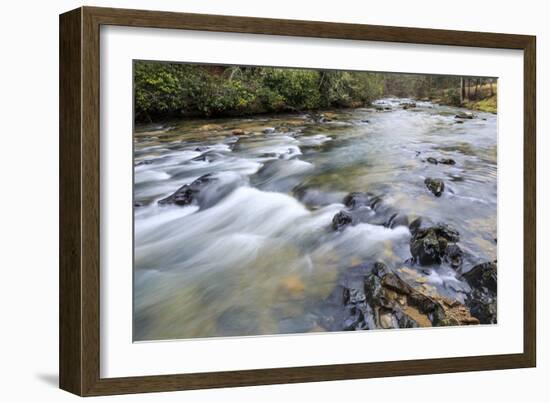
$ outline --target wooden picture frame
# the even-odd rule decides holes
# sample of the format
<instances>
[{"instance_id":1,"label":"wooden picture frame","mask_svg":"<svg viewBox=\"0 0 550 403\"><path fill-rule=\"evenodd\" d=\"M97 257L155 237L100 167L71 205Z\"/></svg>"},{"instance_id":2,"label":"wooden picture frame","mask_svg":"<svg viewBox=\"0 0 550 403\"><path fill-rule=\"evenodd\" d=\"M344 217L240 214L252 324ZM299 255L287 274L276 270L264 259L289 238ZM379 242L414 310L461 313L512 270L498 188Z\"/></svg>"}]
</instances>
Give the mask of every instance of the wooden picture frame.
<instances>
[{"instance_id":1,"label":"wooden picture frame","mask_svg":"<svg viewBox=\"0 0 550 403\"><path fill-rule=\"evenodd\" d=\"M472 371L534 367L536 363L536 144L536 42L534 36L320 22L287 20L87 7L82 7L60 15L60 346L60 388L78 395L85 396L289 383ZM524 50L524 306L523 353L516 354L316 366L117 378L100 378L100 288L99 265L100 231L100 174L99 119L100 29L104 25L177 29L343 39Z\"/></svg>"}]
</instances>

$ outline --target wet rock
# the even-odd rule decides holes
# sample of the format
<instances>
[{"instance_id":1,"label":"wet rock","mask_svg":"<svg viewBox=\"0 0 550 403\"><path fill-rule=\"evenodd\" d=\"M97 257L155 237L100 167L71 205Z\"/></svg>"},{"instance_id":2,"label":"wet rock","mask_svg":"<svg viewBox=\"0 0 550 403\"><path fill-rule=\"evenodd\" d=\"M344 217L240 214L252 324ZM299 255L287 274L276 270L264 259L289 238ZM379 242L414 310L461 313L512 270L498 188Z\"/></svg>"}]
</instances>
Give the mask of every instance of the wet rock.
<instances>
[{"instance_id":1,"label":"wet rock","mask_svg":"<svg viewBox=\"0 0 550 403\"><path fill-rule=\"evenodd\" d=\"M365 278L365 295L368 303L373 311L375 328L400 328L433 326L445 318L444 310L436 301L414 289L393 272L384 263L376 263L370 275Z\"/></svg>"},{"instance_id":2,"label":"wet rock","mask_svg":"<svg viewBox=\"0 0 550 403\"><path fill-rule=\"evenodd\" d=\"M466 300L466 304L469 308L471 315L478 319L481 324L497 324L497 301L496 294L491 292L485 293L479 290L475 289L468 296Z\"/></svg>"},{"instance_id":3,"label":"wet rock","mask_svg":"<svg viewBox=\"0 0 550 403\"><path fill-rule=\"evenodd\" d=\"M262 133L267 134L272 134L276 132L275 128L271 127L269 128L265 128L262 132Z\"/></svg>"},{"instance_id":4,"label":"wet rock","mask_svg":"<svg viewBox=\"0 0 550 403\"><path fill-rule=\"evenodd\" d=\"M476 116L473 113L464 111L461 111L455 115L455 118L460 119L472 119Z\"/></svg>"},{"instance_id":5,"label":"wet rock","mask_svg":"<svg viewBox=\"0 0 550 403\"><path fill-rule=\"evenodd\" d=\"M456 119L455 124L462 124L465 122L461 120L457 120Z\"/></svg>"},{"instance_id":6,"label":"wet rock","mask_svg":"<svg viewBox=\"0 0 550 403\"><path fill-rule=\"evenodd\" d=\"M226 157L222 154L213 150L208 150L202 154L201 155L196 157L191 160L192 161L213 162L211 161L219 160L224 158Z\"/></svg>"},{"instance_id":7,"label":"wet rock","mask_svg":"<svg viewBox=\"0 0 550 403\"><path fill-rule=\"evenodd\" d=\"M366 119L361 119L361 122L364 123L370 123L370 120Z\"/></svg>"},{"instance_id":8,"label":"wet rock","mask_svg":"<svg viewBox=\"0 0 550 403\"><path fill-rule=\"evenodd\" d=\"M479 264L475 266L469 271L463 274L463 278L465 279L472 289L468 295L466 300L466 304L470 309L472 315L479 319L482 324L493 324L497 323L497 261L492 261Z\"/></svg>"},{"instance_id":9,"label":"wet rock","mask_svg":"<svg viewBox=\"0 0 550 403\"><path fill-rule=\"evenodd\" d=\"M402 103L401 105L404 110L411 109L409 108L414 108L418 105L415 104L417 103L411 102L407 103Z\"/></svg>"},{"instance_id":10,"label":"wet rock","mask_svg":"<svg viewBox=\"0 0 550 403\"><path fill-rule=\"evenodd\" d=\"M438 160L438 162L441 164L450 165L454 165L456 164L455 160L448 158L443 158Z\"/></svg>"},{"instance_id":11,"label":"wet rock","mask_svg":"<svg viewBox=\"0 0 550 403\"><path fill-rule=\"evenodd\" d=\"M437 326L448 326L471 325L476 325L480 323L479 319L473 316L470 310L466 306L455 300L453 300L439 296L433 297L442 307L445 313L445 317L438 322Z\"/></svg>"},{"instance_id":12,"label":"wet rock","mask_svg":"<svg viewBox=\"0 0 550 403\"><path fill-rule=\"evenodd\" d=\"M443 180L435 178L426 178L424 182L426 186L436 197L440 197L443 192L445 188L445 186Z\"/></svg>"},{"instance_id":13,"label":"wet rock","mask_svg":"<svg viewBox=\"0 0 550 403\"><path fill-rule=\"evenodd\" d=\"M140 161L136 163L135 162L135 166L149 165L153 163L155 161L153 160L142 160L144 161Z\"/></svg>"},{"instance_id":14,"label":"wet rock","mask_svg":"<svg viewBox=\"0 0 550 403\"><path fill-rule=\"evenodd\" d=\"M372 194L364 192L352 192L345 197L343 201L346 207L352 209L356 209L360 207L368 207L374 210L382 202L381 198Z\"/></svg>"},{"instance_id":15,"label":"wet rock","mask_svg":"<svg viewBox=\"0 0 550 403\"><path fill-rule=\"evenodd\" d=\"M426 294L422 284L413 286L383 263L378 262L373 265L359 265L344 271L338 285L328 300L330 308L319 315L326 329L337 330L356 330L463 325L478 324L479 320L471 315L468 307L458 301L443 297L436 293ZM336 305L340 305L340 309L335 309Z\"/></svg>"},{"instance_id":16,"label":"wet rock","mask_svg":"<svg viewBox=\"0 0 550 403\"><path fill-rule=\"evenodd\" d=\"M420 228L422 224L422 219L423 218L419 217L415 219L409 224L409 229L413 237Z\"/></svg>"},{"instance_id":17,"label":"wet rock","mask_svg":"<svg viewBox=\"0 0 550 403\"><path fill-rule=\"evenodd\" d=\"M426 161L432 164L438 165L436 164L438 164L438 160L436 158L432 157L428 157Z\"/></svg>"},{"instance_id":18,"label":"wet rock","mask_svg":"<svg viewBox=\"0 0 550 403\"><path fill-rule=\"evenodd\" d=\"M497 289L497 265L496 260L492 262L486 262L475 266L469 271L463 274L463 277L468 283L472 288L477 288L479 289L484 288L492 292L496 293Z\"/></svg>"},{"instance_id":19,"label":"wet rock","mask_svg":"<svg viewBox=\"0 0 550 403\"><path fill-rule=\"evenodd\" d=\"M134 202L134 207L139 208L139 207L143 207L144 205L144 203L137 201Z\"/></svg>"},{"instance_id":20,"label":"wet rock","mask_svg":"<svg viewBox=\"0 0 550 403\"><path fill-rule=\"evenodd\" d=\"M417 228L414 232L410 242L410 251L414 261L422 265L440 264L443 259L447 259L453 267L458 268L462 263L462 252L456 244L459 240L459 233L454 229L444 224L423 229Z\"/></svg>"},{"instance_id":21,"label":"wet rock","mask_svg":"<svg viewBox=\"0 0 550 403\"><path fill-rule=\"evenodd\" d=\"M239 175L232 173L226 173L222 174L205 174L189 184L185 184L177 190L171 195L158 201L158 205L172 205L184 206L192 204L197 204L202 208L208 208L223 198L231 192L237 187L243 183L242 179Z\"/></svg>"},{"instance_id":22,"label":"wet rock","mask_svg":"<svg viewBox=\"0 0 550 403\"><path fill-rule=\"evenodd\" d=\"M345 211L340 211L333 217L332 224L333 229L338 230L338 231L342 229L353 222L353 218L352 218L351 214Z\"/></svg>"},{"instance_id":23,"label":"wet rock","mask_svg":"<svg viewBox=\"0 0 550 403\"><path fill-rule=\"evenodd\" d=\"M384 204L381 197L365 192L354 192L347 195L343 201L347 209L342 211L335 216L333 222L334 229L344 219L343 225L354 225L362 223L368 223L374 225L378 225L393 228L400 226L408 226L408 217L396 211L391 206ZM339 228L343 227L340 224Z\"/></svg>"},{"instance_id":24,"label":"wet rock","mask_svg":"<svg viewBox=\"0 0 550 403\"><path fill-rule=\"evenodd\" d=\"M449 265L455 269L461 268L463 261L463 251L458 245L454 244L448 244L445 251L444 259Z\"/></svg>"},{"instance_id":25,"label":"wet rock","mask_svg":"<svg viewBox=\"0 0 550 403\"><path fill-rule=\"evenodd\" d=\"M234 129L233 131L232 129L232 134L235 135L242 135L246 134L244 130L242 129Z\"/></svg>"},{"instance_id":26,"label":"wet rock","mask_svg":"<svg viewBox=\"0 0 550 403\"><path fill-rule=\"evenodd\" d=\"M400 226L404 226L408 227L409 225L408 215L398 213L394 213L386 223L385 226L390 228L394 228Z\"/></svg>"}]
</instances>

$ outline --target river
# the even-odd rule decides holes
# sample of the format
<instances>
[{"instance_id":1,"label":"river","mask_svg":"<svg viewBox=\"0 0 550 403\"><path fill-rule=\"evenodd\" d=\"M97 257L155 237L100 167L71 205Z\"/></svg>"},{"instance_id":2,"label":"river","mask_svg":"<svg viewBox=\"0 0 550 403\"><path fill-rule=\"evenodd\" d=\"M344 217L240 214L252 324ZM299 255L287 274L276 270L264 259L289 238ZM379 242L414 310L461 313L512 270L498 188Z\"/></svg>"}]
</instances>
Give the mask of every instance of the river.
<instances>
[{"instance_id":1,"label":"river","mask_svg":"<svg viewBox=\"0 0 550 403\"><path fill-rule=\"evenodd\" d=\"M344 208L343 198L351 192L367 192L379 196L385 207L411 218L422 217L430 222L450 224L460 232L460 247L468 254L468 265L496 259L497 227L497 116L475 111L475 119L456 119L455 115L464 109L417 101L414 108L403 109L404 99L382 99L372 108L338 110L319 115L295 114L210 120L187 119L165 125L136 127L134 135L134 232L134 341L311 332L342 329L326 325L324 303L331 294L345 269L367 262L382 261L397 269L412 256L409 247L411 234L407 226L388 227L365 222L336 231L332 226L333 217ZM463 301L464 282L452 267L440 265L409 269L420 273L426 286L431 286L440 294ZM205 174L215 174L216 183L205 188L198 203L185 206L158 204L160 200ZM425 187L424 180L428 177L442 178L446 190L438 198ZM428 158L454 160L454 165L429 163Z\"/></svg>"}]
</instances>

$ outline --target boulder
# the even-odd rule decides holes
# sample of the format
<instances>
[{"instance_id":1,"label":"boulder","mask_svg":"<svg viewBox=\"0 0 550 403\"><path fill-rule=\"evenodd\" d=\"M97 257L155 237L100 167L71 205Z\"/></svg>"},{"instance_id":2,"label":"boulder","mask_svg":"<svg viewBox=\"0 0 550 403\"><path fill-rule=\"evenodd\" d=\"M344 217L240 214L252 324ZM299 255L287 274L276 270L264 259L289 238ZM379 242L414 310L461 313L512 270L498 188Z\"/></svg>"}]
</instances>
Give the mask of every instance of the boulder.
<instances>
[{"instance_id":1,"label":"boulder","mask_svg":"<svg viewBox=\"0 0 550 403\"><path fill-rule=\"evenodd\" d=\"M338 231L342 229L348 225L352 223L353 219L350 213L347 212L343 210L339 212L333 217L332 224L333 229Z\"/></svg>"},{"instance_id":2,"label":"boulder","mask_svg":"<svg viewBox=\"0 0 550 403\"><path fill-rule=\"evenodd\" d=\"M436 197L440 197L444 191L445 187L443 180L435 178L426 178L424 182L426 186Z\"/></svg>"},{"instance_id":3,"label":"boulder","mask_svg":"<svg viewBox=\"0 0 550 403\"><path fill-rule=\"evenodd\" d=\"M386 227L393 228L400 226L404 226L408 227L409 225L408 215L398 213L394 213L385 224Z\"/></svg>"},{"instance_id":4,"label":"boulder","mask_svg":"<svg viewBox=\"0 0 550 403\"><path fill-rule=\"evenodd\" d=\"M469 271L463 274L463 277L468 283L472 288L476 288L480 289L484 288L492 292L496 293L497 289L497 261L487 262L475 266Z\"/></svg>"},{"instance_id":5,"label":"boulder","mask_svg":"<svg viewBox=\"0 0 550 403\"><path fill-rule=\"evenodd\" d=\"M404 281L384 264L378 262L374 266L370 275L365 277L365 292L366 300L373 313L374 328L395 328L428 327L436 325L444 318L444 311L440 304L412 287Z\"/></svg>"},{"instance_id":6,"label":"boulder","mask_svg":"<svg viewBox=\"0 0 550 403\"><path fill-rule=\"evenodd\" d=\"M479 290L475 289L466 297L466 303L471 313L471 315L478 319L481 324L497 324L497 301L496 294L491 292L485 293Z\"/></svg>"},{"instance_id":7,"label":"boulder","mask_svg":"<svg viewBox=\"0 0 550 403\"><path fill-rule=\"evenodd\" d=\"M233 173L225 173L213 174L209 173L202 176L190 183L182 186L172 194L165 198L158 201L158 205L173 205L184 206L192 204L197 204L203 209L211 206L226 196L243 183L243 179L240 175Z\"/></svg>"},{"instance_id":8,"label":"boulder","mask_svg":"<svg viewBox=\"0 0 550 403\"><path fill-rule=\"evenodd\" d=\"M466 304L470 309L472 315L479 319L482 324L493 324L497 323L497 261L492 261L479 264L475 266L469 271L463 274L463 277L468 283L472 289L468 295L466 300Z\"/></svg>"},{"instance_id":9,"label":"boulder","mask_svg":"<svg viewBox=\"0 0 550 403\"><path fill-rule=\"evenodd\" d=\"M456 244L459 240L459 232L445 224L440 224L436 226L423 229L417 227L412 234L413 235L410 242L410 251L414 261L422 265L440 264L444 260L450 263L453 268L457 268L461 266L462 262L462 251Z\"/></svg>"}]
</instances>

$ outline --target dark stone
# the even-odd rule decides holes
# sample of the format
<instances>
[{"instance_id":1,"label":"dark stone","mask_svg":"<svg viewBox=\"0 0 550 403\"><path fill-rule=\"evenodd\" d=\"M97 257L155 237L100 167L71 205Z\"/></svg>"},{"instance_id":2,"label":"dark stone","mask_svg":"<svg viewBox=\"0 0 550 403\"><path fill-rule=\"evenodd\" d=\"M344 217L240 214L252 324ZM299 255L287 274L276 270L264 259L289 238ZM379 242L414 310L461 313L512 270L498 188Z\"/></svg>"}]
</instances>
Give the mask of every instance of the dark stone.
<instances>
[{"instance_id":1,"label":"dark stone","mask_svg":"<svg viewBox=\"0 0 550 403\"><path fill-rule=\"evenodd\" d=\"M410 242L410 251L415 261L422 265L440 264L444 258L454 267L459 267L462 263L462 251L455 243L459 241L459 232L444 223L437 226L423 229L418 228L414 232Z\"/></svg>"},{"instance_id":2,"label":"dark stone","mask_svg":"<svg viewBox=\"0 0 550 403\"><path fill-rule=\"evenodd\" d=\"M394 228L400 226L409 226L409 223L407 215L402 214L398 213L394 213L386 223L385 226L390 228Z\"/></svg>"},{"instance_id":3,"label":"dark stone","mask_svg":"<svg viewBox=\"0 0 550 403\"><path fill-rule=\"evenodd\" d=\"M438 264L441 263L441 257L442 253L439 240L434 230L433 229L419 231L412 239L410 245L410 250L414 259L422 265Z\"/></svg>"},{"instance_id":4,"label":"dark stone","mask_svg":"<svg viewBox=\"0 0 550 403\"><path fill-rule=\"evenodd\" d=\"M497 301L496 294L490 292L488 293L484 293L479 290L473 290L471 294L469 294L466 300L466 304L470 311L471 315L479 320L481 324L497 324Z\"/></svg>"},{"instance_id":5,"label":"dark stone","mask_svg":"<svg viewBox=\"0 0 550 403\"><path fill-rule=\"evenodd\" d=\"M436 197L440 197L443 192L445 187L444 183L441 179L431 178L426 178L424 182L426 186Z\"/></svg>"},{"instance_id":6,"label":"dark stone","mask_svg":"<svg viewBox=\"0 0 550 403\"><path fill-rule=\"evenodd\" d=\"M482 324L495 324L497 321L497 261L487 262L475 266L469 271L462 275L472 289L468 295L466 300L466 304L469 308L472 315L478 319Z\"/></svg>"},{"instance_id":7,"label":"dark stone","mask_svg":"<svg viewBox=\"0 0 550 403\"><path fill-rule=\"evenodd\" d=\"M139 207L143 207L144 205L144 203L137 201L134 202L134 207L138 208Z\"/></svg>"},{"instance_id":8,"label":"dark stone","mask_svg":"<svg viewBox=\"0 0 550 403\"><path fill-rule=\"evenodd\" d=\"M436 230L439 237L444 237L447 241L456 243L460 241L460 236L459 232L455 229L446 224L441 223L437 225Z\"/></svg>"},{"instance_id":9,"label":"dark stone","mask_svg":"<svg viewBox=\"0 0 550 403\"><path fill-rule=\"evenodd\" d=\"M462 250L458 245L454 244L448 244L445 251L445 261L451 265L454 269L461 268L463 261L463 254Z\"/></svg>"},{"instance_id":10,"label":"dark stone","mask_svg":"<svg viewBox=\"0 0 550 403\"><path fill-rule=\"evenodd\" d=\"M438 160L438 162L441 164L450 165L454 165L456 164L455 160L448 158L443 158Z\"/></svg>"},{"instance_id":11,"label":"dark stone","mask_svg":"<svg viewBox=\"0 0 550 403\"><path fill-rule=\"evenodd\" d=\"M359 207L367 206L372 208L370 204L375 205L381 200L369 193L361 192L352 192L345 197L343 201L346 207L351 209L355 209Z\"/></svg>"},{"instance_id":12,"label":"dark stone","mask_svg":"<svg viewBox=\"0 0 550 403\"><path fill-rule=\"evenodd\" d=\"M370 120L366 119L362 119L361 122L364 123L370 123Z\"/></svg>"},{"instance_id":13,"label":"dark stone","mask_svg":"<svg viewBox=\"0 0 550 403\"><path fill-rule=\"evenodd\" d=\"M428 157L426 161L432 164L438 165L436 164L438 164L438 160L436 158L432 157Z\"/></svg>"},{"instance_id":14,"label":"dark stone","mask_svg":"<svg viewBox=\"0 0 550 403\"><path fill-rule=\"evenodd\" d=\"M191 183L183 185L171 195L158 201L158 205L166 205L173 204L181 206L185 206L191 204L198 204L201 209L210 207L226 196L236 188L243 183L242 177L238 174L226 173L221 174L207 174L200 177Z\"/></svg>"},{"instance_id":15,"label":"dark stone","mask_svg":"<svg viewBox=\"0 0 550 403\"><path fill-rule=\"evenodd\" d=\"M420 228L422 224L422 218L420 217L418 217L409 224L409 229L413 237Z\"/></svg>"},{"instance_id":16,"label":"dark stone","mask_svg":"<svg viewBox=\"0 0 550 403\"><path fill-rule=\"evenodd\" d=\"M159 205L175 204L181 206L189 205L193 202L201 187L208 183L217 180L212 174L207 174L200 177L194 181L190 184L184 185L171 195L165 198L158 201Z\"/></svg>"},{"instance_id":17,"label":"dark stone","mask_svg":"<svg viewBox=\"0 0 550 403\"><path fill-rule=\"evenodd\" d=\"M472 288L477 288L479 289L484 288L492 292L496 293L497 289L497 265L496 260L492 262L486 262L475 266L468 272L463 274L464 278Z\"/></svg>"},{"instance_id":18,"label":"dark stone","mask_svg":"<svg viewBox=\"0 0 550 403\"><path fill-rule=\"evenodd\" d=\"M153 160L142 160L144 161L140 161L135 164L135 166L139 166L152 164L155 161Z\"/></svg>"},{"instance_id":19,"label":"dark stone","mask_svg":"<svg viewBox=\"0 0 550 403\"><path fill-rule=\"evenodd\" d=\"M333 229L338 230L340 230L352 223L353 220L351 215L347 212L343 211L340 211L333 217L332 224Z\"/></svg>"}]
</instances>

